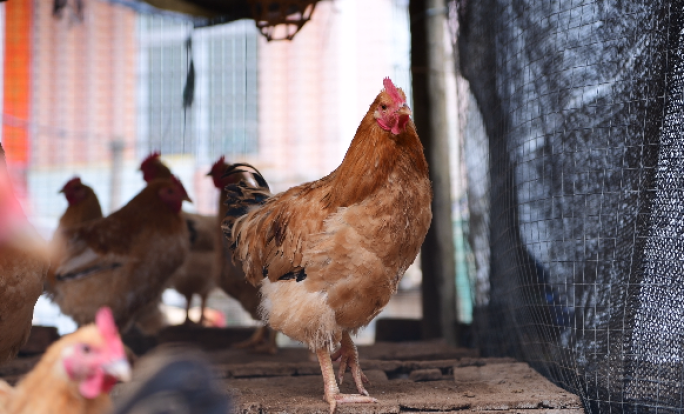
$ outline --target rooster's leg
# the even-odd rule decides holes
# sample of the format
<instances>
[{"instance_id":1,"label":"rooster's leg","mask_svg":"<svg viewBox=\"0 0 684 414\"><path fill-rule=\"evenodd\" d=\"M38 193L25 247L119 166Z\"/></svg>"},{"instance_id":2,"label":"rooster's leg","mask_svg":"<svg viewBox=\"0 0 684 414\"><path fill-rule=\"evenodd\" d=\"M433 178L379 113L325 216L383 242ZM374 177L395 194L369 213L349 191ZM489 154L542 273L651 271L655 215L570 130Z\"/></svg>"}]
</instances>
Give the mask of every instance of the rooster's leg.
<instances>
[{"instance_id":1,"label":"rooster's leg","mask_svg":"<svg viewBox=\"0 0 684 414\"><path fill-rule=\"evenodd\" d=\"M243 341L233 345L234 348L253 348L260 344L264 342L264 337L268 330L268 326L262 326L257 328L251 337L245 341Z\"/></svg>"},{"instance_id":2,"label":"rooster's leg","mask_svg":"<svg viewBox=\"0 0 684 414\"><path fill-rule=\"evenodd\" d=\"M186 299L186 318L184 324L187 325L192 323L192 322L189 315L192 297L192 296L185 295Z\"/></svg>"},{"instance_id":3,"label":"rooster's leg","mask_svg":"<svg viewBox=\"0 0 684 414\"><path fill-rule=\"evenodd\" d=\"M343 384L344 375L348 367L349 367L356 386L359 393L367 396L368 393L363 384L366 383L370 385L370 382L362 371L359 364L358 352L356 347L347 331L344 331L342 335L341 347L339 351L341 359L338 374L340 384Z\"/></svg>"},{"instance_id":4,"label":"rooster's leg","mask_svg":"<svg viewBox=\"0 0 684 414\"><path fill-rule=\"evenodd\" d=\"M329 351L325 348L319 348L316 352L322 372L324 383L324 400L328 402L330 407L330 413L333 414L338 403L371 403L377 402L377 400L366 395L352 394L341 394L338 387Z\"/></svg>"},{"instance_id":5,"label":"rooster's leg","mask_svg":"<svg viewBox=\"0 0 684 414\"><path fill-rule=\"evenodd\" d=\"M266 343L254 347L254 352L262 354L271 354L273 355L278 353L277 342L276 343L277 336L277 332L271 328L265 327L267 334L268 339L264 339Z\"/></svg>"},{"instance_id":6,"label":"rooster's leg","mask_svg":"<svg viewBox=\"0 0 684 414\"><path fill-rule=\"evenodd\" d=\"M205 313L207 298L207 294L203 294L201 297L200 317L198 324L202 327L205 319L204 311Z\"/></svg>"},{"instance_id":7,"label":"rooster's leg","mask_svg":"<svg viewBox=\"0 0 684 414\"><path fill-rule=\"evenodd\" d=\"M331 360L334 362L339 362L342 355L342 349L340 346L340 348L335 351L336 352L331 353Z\"/></svg>"}]
</instances>

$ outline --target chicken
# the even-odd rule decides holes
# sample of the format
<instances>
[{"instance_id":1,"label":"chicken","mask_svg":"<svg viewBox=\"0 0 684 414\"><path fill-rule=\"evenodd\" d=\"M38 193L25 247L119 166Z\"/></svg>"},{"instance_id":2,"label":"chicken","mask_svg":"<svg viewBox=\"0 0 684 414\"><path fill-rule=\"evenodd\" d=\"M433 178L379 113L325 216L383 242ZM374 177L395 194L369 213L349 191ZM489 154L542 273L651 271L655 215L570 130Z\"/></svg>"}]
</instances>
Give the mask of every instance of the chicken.
<instances>
[{"instance_id":1,"label":"chicken","mask_svg":"<svg viewBox=\"0 0 684 414\"><path fill-rule=\"evenodd\" d=\"M35 231L28 222L18 201L14 195L6 167L4 151L0 144L0 364L15 356L28 339L30 334L35 303L42 292L49 261L49 255L45 241Z\"/></svg>"},{"instance_id":2,"label":"chicken","mask_svg":"<svg viewBox=\"0 0 684 414\"><path fill-rule=\"evenodd\" d=\"M233 259L241 265L250 283L260 286L262 317L275 329L306 344L318 357L324 380L324 397L333 413L338 403L373 402L363 384L368 381L360 368L357 350L350 336L369 323L389 301L405 271L416 257L431 222L431 190L427 164L404 93L386 77L383 88L366 113L340 166L324 178L292 188L272 196L263 177L252 167L258 188L243 182L228 187L228 209L222 227L233 250ZM359 394L341 395L335 378L330 353L338 344L342 345L337 353L341 359L338 373L340 381L349 367ZM229 173L245 171L237 163Z\"/></svg>"},{"instance_id":3,"label":"chicken","mask_svg":"<svg viewBox=\"0 0 684 414\"><path fill-rule=\"evenodd\" d=\"M106 305L112 309L117 324L123 333L149 303L158 302L169 278L185 260L189 247L188 229L180 215L182 202L189 199L183 185L174 177L152 181L124 207L105 218L93 221L65 231L67 241L66 252L56 269L55 300L64 314L71 316L78 325L91 323L98 308Z\"/></svg>"},{"instance_id":4,"label":"chicken","mask_svg":"<svg viewBox=\"0 0 684 414\"><path fill-rule=\"evenodd\" d=\"M84 326L74 333L66 336L51 345L33 370L13 388L0 380L0 414L32 414L65 413L96 414L110 412L112 405L108 393L118 380L126 381L130 379L131 370L128 362L110 310L102 307L97 313L95 325Z\"/></svg>"},{"instance_id":5,"label":"chicken","mask_svg":"<svg viewBox=\"0 0 684 414\"><path fill-rule=\"evenodd\" d=\"M45 288L50 296L54 296L55 274L55 267L65 252L66 241L63 234L65 230L93 220L101 219L103 216L100 204L96 194L91 187L83 184L79 177L74 177L66 183L60 191L65 197L68 203L68 207L64 213L60 218L58 226L53 236L51 247L52 254L51 267L48 272L47 281Z\"/></svg>"},{"instance_id":6,"label":"chicken","mask_svg":"<svg viewBox=\"0 0 684 414\"><path fill-rule=\"evenodd\" d=\"M244 309L256 320L261 320L259 313L260 296L258 288L247 282L241 267L234 264L231 256L228 242L223 236L220 227L217 222L216 234L217 246L221 246L216 252L216 260L215 267L218 273L217 279L220 287L224 292L238 301ZM212 167L208 174L213 180L215 187L220 190L218 213L219 218L225 217L228 207L225 203L227 194L226 187L239 182L244 177L240 174L224 175L231 165L225 162L223 155ZM234 345L238 348L250 348L257 352L273 354L277 353L276 332L265 325L258 328L249 340Z\"/></svg>"},{"instance_id":7,"label":"chicken","mask_svg":"<svg viewBox=\"0 0 684 414\"><path fill-rule=\"evenodd\" d=\"M189 314L192 297L197 293L201 299L200 325L204 320L204 311L209 293L216 287L216 272L214 271L216 234L219 225L216 217L182 212L182 216L185 221L189 231L190 241L190 252L182 266L174 274L170 280L170 286L186 297L186 324L191 322ZM160 153L153 153L141 163L140 169L143 173L143 177L146 182L160 178L167 178L171 176L171 171L160 159Z\"/></svg>"},{"instance_id":8,"label":"chicken","mask_svg":"<svg viewBox=\"0 0 684 414\"><path fill-rule=\"evenodd\" d=\"M88 221L102 218L103 216L100 204L97 196L92 188L82 183L80 177L74 177L66 183L60 191L65 197L68 203L67 209L59 221L58 228L70 228Z\"/></svg>"}]
</instances>

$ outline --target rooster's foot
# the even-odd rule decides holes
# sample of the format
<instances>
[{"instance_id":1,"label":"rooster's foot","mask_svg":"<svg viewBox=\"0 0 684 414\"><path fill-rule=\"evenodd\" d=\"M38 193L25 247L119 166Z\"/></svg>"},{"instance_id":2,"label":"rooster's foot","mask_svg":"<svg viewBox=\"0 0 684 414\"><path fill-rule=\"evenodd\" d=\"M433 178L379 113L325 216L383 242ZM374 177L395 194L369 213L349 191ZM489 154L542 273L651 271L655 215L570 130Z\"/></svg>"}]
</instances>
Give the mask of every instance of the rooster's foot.
<instances>
[{"instance_id":1,"label":"rooster's foot","mask_svg":"<svg viewBox=\"0 0 684 414\"><path fill-rule=\"evenodd\" d=\"M337 404L358 403L377 403L377 399L370 397L366 395L352 394L347 394L336 393L324 396L324 401L328 402L330 407L330 414L334 414Z\"/></svg>"},{"instance_id":2,"label":"rooster's foot","mask_svg":"<svg viewBox=\"0 0 684 414\"><path fill-rule=\"evenodd\" d=\"M348 333L345 331L342 336L341 347L336 353L339 352L340 364L338 371L338 380L340 385L343 383L344 375L348 368L350 370L356 386L359 393L365 396L369 395L364 386L365 383L370 385L370 382L360 368L358 354L356 347Z\"/></svg>"}]
</instances>

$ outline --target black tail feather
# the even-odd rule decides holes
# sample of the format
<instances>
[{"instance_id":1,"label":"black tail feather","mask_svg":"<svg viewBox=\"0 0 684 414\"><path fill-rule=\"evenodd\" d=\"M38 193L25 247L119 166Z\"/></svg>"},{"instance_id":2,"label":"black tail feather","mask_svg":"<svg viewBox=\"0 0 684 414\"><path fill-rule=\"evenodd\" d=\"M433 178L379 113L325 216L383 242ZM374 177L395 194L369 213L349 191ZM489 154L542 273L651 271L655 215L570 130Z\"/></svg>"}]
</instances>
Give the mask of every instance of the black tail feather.
<instances>
[{"instance_id":1,"label":"black tail feather","mask_svg":"<svg viewBox=\"0 0 684 414\"><path fill-rule=\"evenodd\" d=\"M222 178L228 177L228 176L241 173L251 173L255 181L258 185L260 187L270 191L270 187L265 179L258 169L252 165L247 163L236 163L228 167L222 176ZM244 166L253 170L252 172L239 168Z\"/></svg>"},{"instance_id":2,"label":"black tail feather","mask_svg":"<svg viewBox=\"0 0 684 414\"><path fill-rule=\"evenodd\" d=\"M250 207L258 205L264 204L271 195L268 184L261 174L256 168L249 164L243 163L238 163L230 166L223 175L223 177L239 173L251 173L258 186L254 187L250 186L244 179L237 184L233 184L226 186L226 198L223 202L228 208L225 216L222 221L222 229L225 236L232 241L232 229L236 220L249 212ZM253 172L243 169L244 167L251 168ZM233 240L232 247L234 248L237 241Z\"/></svg>"}]
</instances>

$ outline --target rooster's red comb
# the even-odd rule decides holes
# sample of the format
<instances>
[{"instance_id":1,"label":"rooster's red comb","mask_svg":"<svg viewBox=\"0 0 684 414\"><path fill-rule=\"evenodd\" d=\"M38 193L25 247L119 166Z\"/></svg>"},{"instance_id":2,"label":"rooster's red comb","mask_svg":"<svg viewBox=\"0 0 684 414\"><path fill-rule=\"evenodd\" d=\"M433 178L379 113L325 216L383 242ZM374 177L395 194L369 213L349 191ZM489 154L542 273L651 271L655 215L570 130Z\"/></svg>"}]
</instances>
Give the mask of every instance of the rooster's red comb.
<instances>
[{"instance_id":1,"label":"rooster's red comb","mask_svg":"<svg viewBox=\"0 0 684 414\"><path fill-rule=\"evenodd\" d=\"M146 157L142 162L140 166L141 171L142 170L153 163L159 161L160 156L160 152L156 151Z\"/></svg>"},{"instance_id":2,"label":"rooster's red comb","mask_svg":"<svg viewBox=\"0 0 684 414\"><path fill-rule=\"evenodd\" d=\"M103 307L98 310L96 317L96 325L100 333L107 342L109 342L118 338L118 332L113 316L111 309L107 307Z\"/></svg>"},{"instance_id":3,"label":"rooster's red comb","mask_svg":"<svg viewBox=\"0 0 684 414\"><path fill-rule=\"evenodd\" d=\"M404 103L404 99L399 92L389 77L385 77L383 81L383 85L386 91L391 97L395 104L399 104Z\"/></svg>"},{"instance_id":4,"label":"rooster's red comb","mask_svg":"<svg viewBox=\"0 0 684 414\"><path fill-rule=\"evenodd\" d=\"M222 169L226 164L225 160L225 156L222 155L212 166L211 171L213 172L219 169L220 168Z\"/></svg>"},{"instance_id":5,"label":"rooster's red comb","mask_svg":"<svg viewBox=\"0 0 684 414\"><path fill-rule=\"evenodd\" d=\"M98 310L95 319L96 325L105 342L107 351L112 356L116 356L118 357L125 356L124 348L119 336L117 327L111 309L107 307L103 307Z\"/></svg>"}]
</instances>

